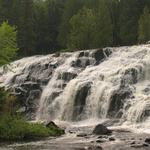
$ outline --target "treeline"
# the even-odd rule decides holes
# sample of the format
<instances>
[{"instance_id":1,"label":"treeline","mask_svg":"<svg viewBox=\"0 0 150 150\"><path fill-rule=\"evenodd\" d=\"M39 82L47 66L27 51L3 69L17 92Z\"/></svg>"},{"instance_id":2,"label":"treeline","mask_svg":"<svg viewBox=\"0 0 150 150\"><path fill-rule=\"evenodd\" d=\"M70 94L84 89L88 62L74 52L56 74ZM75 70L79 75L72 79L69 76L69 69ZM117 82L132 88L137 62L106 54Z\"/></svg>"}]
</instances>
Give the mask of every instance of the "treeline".
<instances>
[{"instance_id":1,"label":"treeline","mask_svg":"<svg viewBox=\"0 0 150 150\"><path fill-rule=\"evenodd\" d=\"M130 45L145 42L150 40L150 0L0 0L0 24L7 20L10 25L15 25L17 29L17 41L19 49L19 56L27 56L37 54L41 54L52 53L64 49L68 50L85 49L96 48L108 46Z\"/></svg>"}]
</instances>

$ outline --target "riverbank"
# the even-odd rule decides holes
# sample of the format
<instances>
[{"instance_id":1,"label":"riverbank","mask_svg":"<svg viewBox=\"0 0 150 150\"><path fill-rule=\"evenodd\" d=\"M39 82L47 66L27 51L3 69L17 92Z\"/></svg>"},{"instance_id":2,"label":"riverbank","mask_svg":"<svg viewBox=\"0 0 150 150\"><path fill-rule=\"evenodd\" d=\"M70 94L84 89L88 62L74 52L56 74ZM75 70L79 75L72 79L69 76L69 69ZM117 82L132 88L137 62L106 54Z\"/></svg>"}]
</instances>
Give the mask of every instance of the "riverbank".
<instances>
[{"instance_id":1,"label":"riverbank","mask_svg":"<svg viewBox=\"0 0 150 150\"><path fill-rule=\"evenodd\" d=\"M48 138L44 140L40 141L28 142L21 143L21 142L13 144L3 145L0 146L0 150L34 150L32 149L41 150L91 150L137 150L135 149L142 150L148 150L150 149L150 145L148 142L149 137L150 139L150 134L144 133L137 133L133 131L135 130L130 130L126 128L122 128L118 127L114 129L110 129L112 130L112 134L110 135L97 135L91 134L92 129L93 130L94 126L68 126L66 134L59 137Z\"/></svg>"},{"instance_id":2,"label":"riverbank","mask_svg":"<svg viewBox=\"0 0 150 150\"><path fill-rule=\"evenodd\" d=\"M49 123L45 125L45 124L36 123L32 123L28 122L24 119L20 117L14 116L16 117L8 116L4 116L6 117L1 117L0 122L0 142L15 141L26 141L39 140L48 137L52 136L54 137L59 136L63 134L64 134L64 130L60 128L52 122Z\"/></svg>"}]
</instances>

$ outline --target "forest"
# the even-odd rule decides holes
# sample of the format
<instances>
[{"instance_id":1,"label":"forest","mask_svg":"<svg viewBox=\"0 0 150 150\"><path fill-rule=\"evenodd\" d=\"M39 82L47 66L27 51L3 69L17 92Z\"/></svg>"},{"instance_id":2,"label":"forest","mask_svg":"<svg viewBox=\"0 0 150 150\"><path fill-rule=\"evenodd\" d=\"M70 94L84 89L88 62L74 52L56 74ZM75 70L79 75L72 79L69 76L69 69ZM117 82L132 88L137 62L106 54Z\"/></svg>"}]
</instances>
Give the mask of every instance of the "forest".
<instances>
[{"instance_id":1,"label":"forest","mask_svg":"<svg viewBox=\"0 0 150 150\"><path fill-rule=\"evenodd\" d=\"M47 54L62 51L72 51L84 49L91 49L110 46L132 45L134 44L143 43L150 40L150 0L10 0L0 0L0 24L7 24L14 28L16 35L16 43L17 53L17 58L34 55L41 54ZM5 30L4 28L0 30Z\"/></svg>"}]
</instances>

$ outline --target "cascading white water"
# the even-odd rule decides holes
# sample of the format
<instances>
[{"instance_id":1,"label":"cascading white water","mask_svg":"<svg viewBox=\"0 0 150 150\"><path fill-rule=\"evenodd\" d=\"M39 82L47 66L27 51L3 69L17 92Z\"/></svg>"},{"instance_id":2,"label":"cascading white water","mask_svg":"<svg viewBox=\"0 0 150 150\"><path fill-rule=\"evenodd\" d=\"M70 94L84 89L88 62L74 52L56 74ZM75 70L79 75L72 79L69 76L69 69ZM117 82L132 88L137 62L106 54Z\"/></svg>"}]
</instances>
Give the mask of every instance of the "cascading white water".
<instances>
[{"instance_id":1,"label":"cascading white water","mask_svg":"<svg viewBox=\"0 0 150 150\"><path fill-rule=\"evenodd\" d=\"M0 71L1 75L0 78L1 86L10 87L22 87L22 83L30 82L39 83L40 85L41 95L39 99L39 106L36 115L36 120L46 120L51 119L71 121L78 121L92 119L99 119L116 118L120 120L120 123L124 124L142 122L150 122L150 45L143 45L128 47L108 48L101 50L91 50L72 53L62 54L58 57L53 56L55 55L41 56L22 59L11 64L14 72L8 71L4 73ZM46 84L44 78L48 78Z\"/></svg>"}]
</instances>

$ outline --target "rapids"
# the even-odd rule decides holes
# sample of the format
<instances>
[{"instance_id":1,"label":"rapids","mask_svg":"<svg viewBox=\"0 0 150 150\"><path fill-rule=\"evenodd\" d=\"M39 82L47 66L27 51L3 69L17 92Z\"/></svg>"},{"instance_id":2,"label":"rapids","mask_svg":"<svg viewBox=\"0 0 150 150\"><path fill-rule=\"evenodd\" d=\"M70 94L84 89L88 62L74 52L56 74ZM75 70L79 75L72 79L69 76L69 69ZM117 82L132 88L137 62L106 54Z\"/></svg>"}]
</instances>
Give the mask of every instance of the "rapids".
<instances>
[{"instance_id":1,"label":"rapids","mask_svg":"<svg viewBox=\"0 0 150 150\"><path fill-rule=\"evenodd\" d=\"M123 47L99 49L74 52L72 53L68 53L52 54L44 56L35 56L21 59L11 63L8 69L4 68L0 68L0 86L4 87L11 90L13 94L17 95L20 99L22 104L22 108L30 119L36 119L37 121L52 120L71 122L84 122L88 123L101 120L105 120L112 119L117 125L136 126L146 128L150 127L150 44L145 45L140 45L128 47Z\"/></svg>"}]
</instances>

